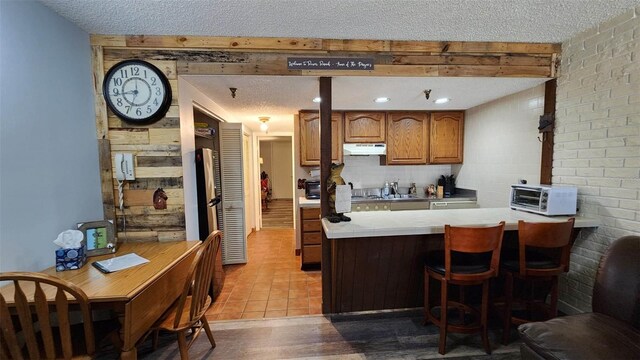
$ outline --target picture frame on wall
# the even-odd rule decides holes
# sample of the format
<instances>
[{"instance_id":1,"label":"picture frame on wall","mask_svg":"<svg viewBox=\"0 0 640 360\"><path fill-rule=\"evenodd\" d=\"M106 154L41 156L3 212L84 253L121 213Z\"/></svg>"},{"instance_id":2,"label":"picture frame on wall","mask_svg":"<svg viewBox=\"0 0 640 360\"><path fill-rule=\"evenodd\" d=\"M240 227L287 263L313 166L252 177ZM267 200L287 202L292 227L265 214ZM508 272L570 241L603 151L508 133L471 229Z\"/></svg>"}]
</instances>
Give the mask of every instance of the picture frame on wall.
<instances>
[{"instance_id":1,"label":"picture frame on wall","mask_svg":"<svg viewBox=\"0 0 640 360\"><path fill-rule=\"evenodd\" d=\"M114 233L114 225L112 221L108 220L101 220L99 221L94 221L79 223L78 222L77 227L83 234L87 249L87 256L93 256L107 254L116 252L117 240Z\"/></svg>"}]
</instances>

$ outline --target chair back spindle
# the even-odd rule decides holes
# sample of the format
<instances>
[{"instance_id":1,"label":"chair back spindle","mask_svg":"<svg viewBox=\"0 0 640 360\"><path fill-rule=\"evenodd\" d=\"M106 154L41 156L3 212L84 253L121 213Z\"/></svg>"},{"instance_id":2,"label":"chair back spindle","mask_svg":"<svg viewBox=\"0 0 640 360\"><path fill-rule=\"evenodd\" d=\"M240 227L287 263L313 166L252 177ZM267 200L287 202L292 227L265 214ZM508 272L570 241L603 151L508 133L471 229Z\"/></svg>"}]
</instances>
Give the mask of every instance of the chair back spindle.
<instances>
[{"instance_id":1,"label":"chair back spindle","mask_svg":"<svg viewBox=\"0 0 640 360\"><path fill-rule=\"evenodd\" d=\"M14 288L13 299L6 299L0 293L0 321L2 330L1 349L1 358L23 359L24 357L53 359L62 356L65 360L73 357L73 345L71 333L71 323L69 318L71 305L79 307L82 316L86 351L89 356L95 352L94 334L90 306L86 295L79 287L50 275L38 273L20 272L8 272L0 274L0 282L12 281ZM59 353L56 348L56 327L58 329ZM57 327L53 326L51 319L56 313ZM46 291L41 285L46 285Z\"/></svg>"}]
</instances>

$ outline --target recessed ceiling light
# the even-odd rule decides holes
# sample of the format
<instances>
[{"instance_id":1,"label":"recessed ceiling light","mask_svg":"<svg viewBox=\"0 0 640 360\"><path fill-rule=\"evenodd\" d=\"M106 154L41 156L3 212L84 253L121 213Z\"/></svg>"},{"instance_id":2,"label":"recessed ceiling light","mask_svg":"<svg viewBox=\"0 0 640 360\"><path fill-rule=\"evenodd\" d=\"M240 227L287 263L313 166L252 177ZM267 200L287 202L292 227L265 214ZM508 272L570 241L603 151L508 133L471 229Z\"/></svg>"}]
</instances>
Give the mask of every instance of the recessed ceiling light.
<instances>
[{"instance_id":1,"label":"recessed ceiling light","mask_svg":"<svg viewBox=\"0 0 640 360\"><path fill-rule=\"evenodd\" d=\"M438 98L440 99L436 99L435 102L437 104L443 104L448 102L451 100L448 98Z\"/></svg>"},{"instance_id":2,"label":"recessed ceiling light","mask_svg":"<svg viewBox=\"0 0 640 360\"><path fill-rule=\"evenodd\" d=\"M374 102L379 103L385 103L391 100L389 99L391 98L385 97L379 97L375 99L374 98Z\"/></svg>"},{"instance_id":3,"label":"recessed ceiling light","mask_svg":"<svg viewBox=\"0 0 640 360\"><path fill-rule=\"evenodd\" d=\"M319 103L321 102L321 98L319 97L315 97L312 101L315 103Z\"/></svg>"}]
</instances>

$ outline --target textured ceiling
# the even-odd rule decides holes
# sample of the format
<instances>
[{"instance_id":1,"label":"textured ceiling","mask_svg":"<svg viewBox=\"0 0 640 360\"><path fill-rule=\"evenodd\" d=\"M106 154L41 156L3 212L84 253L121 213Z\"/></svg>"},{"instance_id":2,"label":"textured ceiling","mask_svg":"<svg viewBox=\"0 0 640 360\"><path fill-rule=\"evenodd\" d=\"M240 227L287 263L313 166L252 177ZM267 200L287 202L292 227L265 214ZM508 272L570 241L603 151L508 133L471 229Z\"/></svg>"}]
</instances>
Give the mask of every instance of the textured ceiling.
<instances>
[{"instance_id":1,"label":"textured ceiling","mask_svg":"<svg viewBox=\"0 0 640 360\"><path fill-rule=\"evenodd\" d=\"M332 84L332 108L337 109L386 110L432 110L467 109L510 94L527 89L542 83L548 79L514 78L410 78L348 77L333 77ZM200 90L235 117L232 121L242 122L254 130L259 130L259 116L269 116L270 132L293 131L293 115L301 109L318 109L319 105L311 101L318 96L319 80L313 77L253 76L184 76L184 79ZM449 103L441 105L434 104L434 100L441 97L452 98ZM377 97L388 97L392 99L387 103L379 104L372 101ZM230 87L237 87L236 98L231 97ZM426 89L432 90L428 101L423 92Z\"/></svg>"},{"instance_id":2,"label":"textured ceiling","mask_svg":"<svg viewBox=\"0 0 640 360\"><path fill-rule=\"evenodd\" d=\"M183 35L269 37L309 37L313 38L522 42L560 42L632 7L640 5L639 0L347 0L39 0L91 34ZM444 109L448 108L465 109L539 84L545 79L426 78L418 79L396 78L336 77L333 83L333 108L362 109ZM292 115L302 108L310 109L318 106L310 101L318 92L317 78L287 77L228 76L224 77L202 76L187 79L239 120L256 130L259 125L257 116L272 116L270 131L292 131ZM422 91L427 88L433 89L431 100L441 96L451 97L453 101L443 107L426 101ZM373 104L372 99L377 96L389 96L393 101L382 105ZM228 87L238 87L238 98L231 99Z\"/></svg>"},{"instance_id":3,"label":"textured ceiling","mask_svg":"<svg viewBox=\"0 0 640 360\"><path fill-rule=\"evenodd\" d=\"M39 0L92 34L188 35L273 37L302 37L356 39L432 40L542 42L560 42L632 7L640 5L638 0L394 0L129 0Z\"/></svg>"}]
</instances>

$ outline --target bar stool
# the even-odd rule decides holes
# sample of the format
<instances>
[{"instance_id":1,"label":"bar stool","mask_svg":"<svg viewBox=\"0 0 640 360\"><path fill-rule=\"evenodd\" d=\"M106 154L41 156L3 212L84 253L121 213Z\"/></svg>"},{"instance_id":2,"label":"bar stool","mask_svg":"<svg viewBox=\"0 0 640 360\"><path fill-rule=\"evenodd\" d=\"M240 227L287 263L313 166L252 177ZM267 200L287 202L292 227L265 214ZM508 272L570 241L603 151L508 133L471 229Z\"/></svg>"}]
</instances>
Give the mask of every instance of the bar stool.
<instances>
[{"instance_id":1,"label":"bar stool","mask_svg":"<svg viewBox=\"0 0 640 360\"><path fill-rule=\"evenodd\" d=\"M518 224L518 255L505 255L501 267L505 275L505 304L504 315L503 344L507 344L510 336L511 324L522 324L533 321L531 317L534 307L541 308L546 314L546 318L537 320L546 320L557 316L558 286L558 278L560 274L569 270L569 261L572 235L575 219L571 218L564 222L557 222L533 223L520 220ZM541 300L534 300L533 286L528 300L522 297L514 301L514 278L522 279L522 284L532 286L535 280L550 281L551 285L550 292L550 304L545 304L546 294ZM512 314L513 302L522 303L526 306L528 319Z\"/></svg>"},{"instance_id":2,"label":"bar stool","mask_svg":"<svg viewBox=\"0 0 640 360\"><path fill-rule=\"evenodd\" d=\"M439 353L444 356L445 352L447 331L465 333L481 332L484 349L490 355L491 349L487 332L487 320L489 289L490 279L497 276L499 267L499 260L505 222L501 221L498 226L486 227L453 227L445 224L445 246L444 253L437 257L432 256L427 259L424 270L425 282L424 286L425 312L425 323L431 322L440 328ZM480 311L464 303L464 294L461 287L460 294L460 302L454 301L448 299L448 284L463 286L472 285L482 285L482 301ZM435 312L437 306L432 308L429 301L429 287L430 277L439 280L441 284L441 303L439 315ZM457 309L459 314L460 324L448 323L448 313L450 307ZM472 323L465 323L467 314L474 315Z\"/></svg>"}]
</instances>

